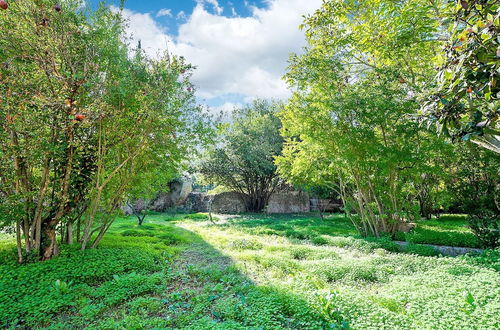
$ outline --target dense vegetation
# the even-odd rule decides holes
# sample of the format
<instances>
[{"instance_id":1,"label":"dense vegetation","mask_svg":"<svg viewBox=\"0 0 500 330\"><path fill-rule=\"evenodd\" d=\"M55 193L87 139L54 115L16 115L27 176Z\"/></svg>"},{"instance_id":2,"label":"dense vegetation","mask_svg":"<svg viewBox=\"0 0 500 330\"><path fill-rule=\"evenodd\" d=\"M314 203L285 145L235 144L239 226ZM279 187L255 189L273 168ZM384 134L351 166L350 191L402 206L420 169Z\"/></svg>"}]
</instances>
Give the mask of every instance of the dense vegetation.
<instances>
[{"instance_id":1,"label":"dense vegetation","mask_svg":"<svg viewBox=\"0 0 500 330\"><path fill-rule=\"evenodd\" d=\"M388 240L367 240L355 235L356 231L349 220L340 215L330 216L322 220L315 216L266 216L252 215L226 220L221 219L214 225L203 215L149 215L149 223L138 227L133 217L117 220L97 250L82 251L65 246L59 257L49 261L22 266L16 265L12 257L15 252L12 241L2 244L0 274L0 301L11 301L0 305L0 326L67 328L88 326L94 328L179 328L202 329L286 328L319 329L334 326L346 328L389 327L393 329L442 328L471 328L480 323L484 328L498 328L498 287L500 263L498 250L481 257L433 257L436 253L415 244L404 253L397 253L398 246ZM473 244L474 238L463 225L463 218L443 217L441 225L429 225L420 235L420 241L434 240L432 233L446 231L457 244L468 241Z\"/></svg>"},{"instance_id":2,"label":"dense vegetation","mask_svg":"<svg viewBox=\"0 0 500 330\"><path fill-rule=\"evenodd\" d=\"M500 4L493 0L328 0L302 24L308 45L301 54L292 54L284 77L292 93L290 98L279 102L260 100L234 110L228 121L215 123L197 102L190 76L195 68L182 57L167 53L149 58L140 45L129 45L122 9L101 4L97 9L83 6L81 0L0 0L0 297L0 328L65 328L308 329L428 329L500 329L500 236L499 57ZM209 214L160 214L148 212L149 202L181 175L191 175L219 190L237 191L251 215L211 215L210 196L206 197ZM339 201L342 214L276 215L263 214L274 192L305 189L311 196ZM469 253L456 257L441 255L450 246ZM126 202L137 218L122 216Z\"/></svg>"},{"instance_id":3,"label":"dense vegetation","mask_svg":"<svg viewBox=\"0 0 500 330\"><path fill-rule=\"evenodd\" d=\"M304 54L292 56L286 79L295 92L280 115L285 143L283 155L276 158L280 175L292 184L325 186L336 191L342 200L346 212L362 235L369 236L400 232L402 225L456 206L468 213L500 213L498 200L499 154L476 146L453 145L427 127L437 124L440 130L453 126L463 141L485 139L484 134L494 134L499 107L495 73L498 67L498 54L491 53L498 41L492 40L498 21L498 5L488 0L464 6L440 1L326 1L322 8L306 19L303 26L309 46ZM443 31L454 16L459 22L450 27L454 38L465 29L464 24L473 24L471 35L481 34L484 46L472 40L467 41L466 51L457 55L455 50L449 64L443 64L446 78L440 86L455 98L451 107L440 90L444 107L433 108L434 115L419 118L423 106L421 100L429 97L430 87L436 85L435 68L443 62L441 49L447 36ZM473 84L482 91L475 96L469 94L467 103L463 92ZM484 121L484 128L477 127L479 121ZM489 218L496 224L497 219L490 214ZM450 66L455 66L456 72L451 72ZM420 125L427 118L427 126Z\"/></svg>"},{"instance_id":4,"label":"dense vegetation","mask_svg":"<svg viewBox=\"0 0 500 330\"><path fill-rule=\"evenodd\" d=\"M280 182L274 162L274 157L280 155L283 147L283 139L280 134L281 121L276 116L279 109L279 104L257 99L253 104L243 108L234 110L231 117L231 125L221 125L218 135L219 139L213 148L207 148L206 155L199 165L197 170L201 173L206 181L240 193L248 211L253 212L260 212L265 208L271 196Z\"/></svg>"},{"instance_id":5,"label":"dense vegetation","mask_svg":"<svg viewBox=\"0 0 500 330\"><path fill-rule=\"evenodd\" d=\"M0 223L3 228L15 226L18 240L18 259L21 263L26 255L37 254L45 261L58 253L56 230L61 227L62 242L73 243L73 231L83 249L97 246L111 224L125 197L129 194L146 193L155 186L154 182L169 181L180 169L179 163L186 158L188 148L196 144L205 131L199 108L194 102L193 89L189 81L191 67L180 58L166 54L154 60L146 57L140 47L132 50L124 41L124 23L120 13L115 13L103 4L95 12L81 7L81 1L65 1L62 6L51 0L36 1L20 0L11 3L7 10L0 11L2 30L0 53L3 63L0 68L2 105L0 109L1 126L0 137Z\"/></svg>"}]
</instances>

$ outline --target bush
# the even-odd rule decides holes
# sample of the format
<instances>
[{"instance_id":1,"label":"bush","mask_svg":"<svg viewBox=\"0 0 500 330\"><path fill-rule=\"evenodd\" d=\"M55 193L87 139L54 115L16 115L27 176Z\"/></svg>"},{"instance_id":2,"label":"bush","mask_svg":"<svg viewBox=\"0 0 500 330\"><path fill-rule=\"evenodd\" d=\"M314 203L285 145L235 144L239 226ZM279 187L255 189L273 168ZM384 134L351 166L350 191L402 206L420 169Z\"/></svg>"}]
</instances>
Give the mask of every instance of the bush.
<instances>
[{"instance_id":1,"label":"bush","mask_svg":"<svg viewBox=\"0 0 500 330\"><path fill-rule=\"evenodd\" d=\"M468 219L469 225L474 234L478 239L482 247L487 248L495 248L500 246L500 232L498 223L500 219L500 216L492 214L491 212L485 212L478 214L469 216Z\"/></svg>"},{"instance_id":2,"label":"bush","mask_svg":"<svg viewBox=\"0 0 500 330\"><path fill-rule=\"evenodd\" d=\"M414 254L424 256L435 256L439 255L439 253L436 249L431 246L422 245L410 243L403 248L403 251L410 254Z\"/></svg>"}]
</instances>

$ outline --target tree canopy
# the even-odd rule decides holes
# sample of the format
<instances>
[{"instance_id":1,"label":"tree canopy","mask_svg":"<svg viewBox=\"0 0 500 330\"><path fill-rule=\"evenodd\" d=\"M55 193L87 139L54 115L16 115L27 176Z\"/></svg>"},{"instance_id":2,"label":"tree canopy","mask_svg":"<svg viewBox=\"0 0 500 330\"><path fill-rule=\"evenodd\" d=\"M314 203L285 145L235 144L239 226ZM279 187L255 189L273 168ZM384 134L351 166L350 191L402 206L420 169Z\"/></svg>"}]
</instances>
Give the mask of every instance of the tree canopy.
<instances>
[{"instance_id":1,"label":"tree canopy","mask_svg":"<svg viewBox=\"0 0 500 330\"><path fill-rule=\"evenodd\" d=\"M125 194L146 177L156 174L160 169L166 177L175 175L180 162L186 155L189 147L197 143L205 130L199 108L194 101L192 87L189 81L191 67L180 58L167 54L156 60L145 57L140 48L133 51L125 42L124 23L120 12L114 12L103 4L94 12L81 7L79 1L68 0L60 5L51 0L30 1L21 0L11 3L7 10L0 11L0 24L3 30L0 45L1 67L0 145L0 193L2 221L5 226L15 222L17 227L19 260L23 260L22 245L27 255L34 252L45 260L57 254L56 228L66 228L63 236L71 236L73 223L78 223L78 235L83 247L96 246L111 224ZM24 238L24 245L21 241L21 230ZM80 223L83 213L85 221Z\"/></svg>"},{"instance_id":2,"label":"tree canopy","mask_svg":"<svg viewBox=\"0 0 500 330\"><path fill-rule=\"evenodd\" d=\"M220 139L216 145L208 151L198 169L207 181L224 186L240 193L249 211L262 211L279 182L273 158L281 154L283 140L279 131L281 124L276 115L280 104L258 100L249 106L234 110L229 124L221 126Z\"/></svg>"},{"instance_id":3,"label":"tree canopy","mask_svg":"<svg viewBox=\"0 0 500 330\"><path fill-rule=\"evenodd\" d=\"M500 132L498 121L500 110L500 85L498 81L500 68L500 41L498 37L500 30L500 4L496 1L487 0L479 1L464 1L451 1L448 7L449 33L450 37L440 58L438 63L440 67L437 78L437 88L431 92L430 101L426 102L423 108L424 116L430 124L437 123L437 131L456 140L469 141L500 154Z\"/></svg>"}]
</instances>

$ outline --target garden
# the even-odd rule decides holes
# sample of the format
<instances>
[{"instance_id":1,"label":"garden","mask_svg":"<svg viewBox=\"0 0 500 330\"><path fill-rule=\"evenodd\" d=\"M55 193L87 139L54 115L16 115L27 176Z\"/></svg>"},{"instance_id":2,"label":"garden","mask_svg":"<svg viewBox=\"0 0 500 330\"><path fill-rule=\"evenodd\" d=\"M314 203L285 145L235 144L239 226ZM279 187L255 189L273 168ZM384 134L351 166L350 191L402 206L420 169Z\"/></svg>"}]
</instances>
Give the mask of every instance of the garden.
<instances>
[{"instance_id":1,"label":"garden","mask_svg":"<svg viewBox=\"0 0 500 330\"><path fill-rule=\"evenodd\" d=\"M140 227L134 217L118 218L98 249L86 251L66 247L57 258L45 262L16 265L11 241L2 243L0 274L1 300L10 302L0 306L1 327L16 326L38 328L175 328L198 329L245 329L249 328L280 329L366 328L375 327L397 329L447 328L473 328L479 324L486 329L498 328L500 265L499 251L492 250L479 256L445 257L418 244L404 251L388 239L365 239L356 234L355 228L341 214L333 214L322 220L317 215L266 216L250 214L227 219L222 216L210 222L207 214L155 214L146 216L147 222ZM457 238L457 245L470 240L462 224L452 218L444 221L447 226L435 230L445 229ZM420 240L425 241L426 235L421 235Z\"/></svg>"},{"instance_id":2,"label":"garden","mask_svg":"<svg viewBox=\"0 0 500 330\"><path fill-rule=\"evenodd\" d=\"M500 3L490 0L326 0L308 13L300 13L302 25L292 27L305 39L301 51L290 52L280 77L286 85L286 97L246 96L228 112L218 114L206 100L206 68L183 55L182 38L171 39L172 47L152 55L149 40L136 39L129 31L166 33L167 28L141 29L133 24L169 19L193 24L209 5L214 6L213 22L237 22L232 28L243 42L244 24L264 24L266 13L297 5L294 0L270 0L258 7L241 2L254 16L224 16L223 0L197 1L190 18L163 8L157 15L133 13L125 1L35 0L0 0L0 271L0 328L13 329L500 329ZM261 43L240 62L259 57ZM224 83L212 76L213 89L223 88ZM266 74L250 75L264 86ZM179 34L193 32L179 22ZM207 41L217 29L202 31Z\"/></svg>"}]
</instances>

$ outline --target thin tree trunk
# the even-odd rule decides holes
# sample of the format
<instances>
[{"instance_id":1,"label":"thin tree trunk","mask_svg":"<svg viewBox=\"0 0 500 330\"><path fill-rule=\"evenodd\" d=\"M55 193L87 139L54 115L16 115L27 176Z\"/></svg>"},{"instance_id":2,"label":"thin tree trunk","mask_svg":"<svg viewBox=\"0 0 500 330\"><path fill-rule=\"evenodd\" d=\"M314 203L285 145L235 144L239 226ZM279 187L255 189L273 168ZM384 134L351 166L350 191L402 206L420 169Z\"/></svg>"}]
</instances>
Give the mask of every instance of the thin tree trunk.
<instances>
[{"instance_id":1,"label":"thin tree trunk","mask_svg":"<svg viewBox=\"0 0 500 330\"><path fill-rule=\"evenodd\" d=\"M66 233L67 237L66 242L67 244L72 245L73 243L73 226L71 221L69 221L68 220Z\"/></svg>"},{"instance_id":2,"label":"thin tree trunk","mask_svg":"<svg viewBox=\"0 0 500 330\"><path fill-rule=\"evenodd\" d=\"M23 263L22 244L21 231L21 227L19 219L17 222L16 220L16 237L17 247L18 259L18 263Z\"/></svg>"},{"instance_id":3,"label":"thin tree trunk","mask_svg":"<svg viewBox=\"0 0 500 330\"><path fill-rule=\"evenodd\" d=\"M36 209L34 219L31 230L32 236L34 239L34 246L35 250L39 250L41 242L40 243L41 233L42 211L43 203L48 186L49 182L49 173L50 169L48 156L45 162L44 167L42 178L41 189L38 196L38 200Z\"/></svg>"},{"instance_id":4,"label":"thin tree trunk","mask_svg":"<svg viewBox=\"0 0 500 330\"><path fill-rule=\"evenodd\" d=\"M80 214L77 220L77 226L76 239L78 243L80 243L81 227L81 217L82 215Z\"/></svg>"}]
</instances>

